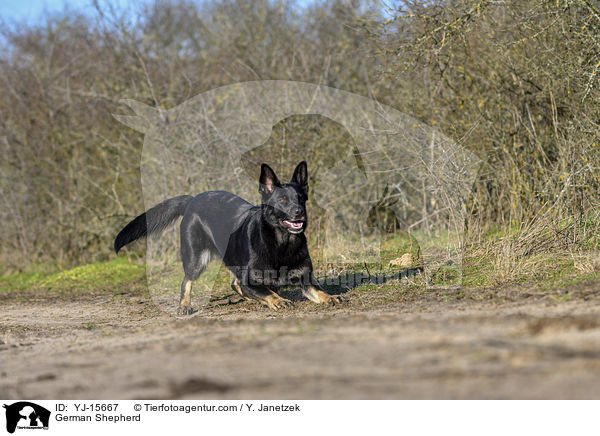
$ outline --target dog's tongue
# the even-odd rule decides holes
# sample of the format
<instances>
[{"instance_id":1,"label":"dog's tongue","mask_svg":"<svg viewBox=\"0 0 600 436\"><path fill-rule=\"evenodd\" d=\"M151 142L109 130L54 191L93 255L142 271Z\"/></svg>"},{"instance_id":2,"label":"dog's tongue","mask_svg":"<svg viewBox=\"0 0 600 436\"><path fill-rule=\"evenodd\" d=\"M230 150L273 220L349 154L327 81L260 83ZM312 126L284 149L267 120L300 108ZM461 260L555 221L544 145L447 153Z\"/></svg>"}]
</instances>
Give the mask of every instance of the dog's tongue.
<instances>
[{"instance_id":1,"label":"dog's tongue","mask_svg":"<svg viewBox=\"0 0 600 436\"><path fill-rule=\"evenodd\" d=\"M283 224L287 227L296 230L301 229L303 225L303 222L301 221L296 222L285 220L284 219Z\"/></svg>"}]
</instances>

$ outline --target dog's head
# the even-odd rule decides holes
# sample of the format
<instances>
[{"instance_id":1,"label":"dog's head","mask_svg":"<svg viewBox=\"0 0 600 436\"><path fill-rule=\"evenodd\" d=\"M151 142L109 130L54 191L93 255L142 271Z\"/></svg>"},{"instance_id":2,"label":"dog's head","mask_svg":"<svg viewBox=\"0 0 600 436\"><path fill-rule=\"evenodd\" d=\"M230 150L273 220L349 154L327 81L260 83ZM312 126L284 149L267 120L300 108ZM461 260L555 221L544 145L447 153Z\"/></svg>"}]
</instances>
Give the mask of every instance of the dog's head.
<instances>
[{"instance_id":1,"label":"dog's head","mask_svg":"<svg viewBox=\"0 0 600 436\"><path fill-rule=\"evenodd\" d=\"M306 205L305 204L308 197L308 182L307 165L305 161L301 161L297 166L289 183L281 184L274 171L266 164L262 164L259 182L259 191L262 197L262 201L263 215L270 225L293 234L297 234L301 233L306 229L307 221Z\"/></svg>"}]
</instances>

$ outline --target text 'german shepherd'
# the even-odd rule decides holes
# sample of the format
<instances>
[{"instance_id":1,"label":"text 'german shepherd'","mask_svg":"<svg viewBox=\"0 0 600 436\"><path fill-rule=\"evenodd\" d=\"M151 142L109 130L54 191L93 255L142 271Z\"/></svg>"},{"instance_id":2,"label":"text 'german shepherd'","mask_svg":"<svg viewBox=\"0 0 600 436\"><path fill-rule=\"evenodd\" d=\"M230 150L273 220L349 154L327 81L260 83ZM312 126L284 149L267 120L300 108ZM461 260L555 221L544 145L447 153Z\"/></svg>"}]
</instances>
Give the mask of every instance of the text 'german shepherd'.
<instances>
[{"instance_id":1,"label":"text 'german shepherd'","mask_svg":"<svg viewBox=\"0 0 600 436\"><path fill-rule=\"evenodd\" d=\"M296 168L290 183L281 184L274 171L266 164L262 164L259 182L259 191L262 197L261 206L255 206L234 194L224 191L208 191L193 197L186 195L173 198L160 203L134 219L121 230L115 239L114 248L117 253L125 245L141 237L160 232L182 215L180 228L181 256L185 275L181 287L181 295L178 314L183 315L191 314L191 285L206 268L211 259L220 258L233 274L232 289L244 297L257 300L273 309L291 306L292 302L279 296L280 289L286 286L300 286L304 296L315 303L335 303L345 300L344 297L330 295L322 291L313 274L313 269L304 232L307 224L306 203L308 192L307 164L303 161Z\"/></svg>"}]
</instances>

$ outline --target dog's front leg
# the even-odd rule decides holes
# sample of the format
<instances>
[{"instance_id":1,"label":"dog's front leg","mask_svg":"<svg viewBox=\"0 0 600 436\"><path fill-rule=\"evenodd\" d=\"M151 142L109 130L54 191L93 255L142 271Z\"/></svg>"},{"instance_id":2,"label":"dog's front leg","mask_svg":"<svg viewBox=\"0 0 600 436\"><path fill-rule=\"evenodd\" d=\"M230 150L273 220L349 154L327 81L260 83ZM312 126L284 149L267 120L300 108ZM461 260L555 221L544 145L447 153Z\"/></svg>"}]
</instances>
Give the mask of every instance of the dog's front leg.
<instances>
[{"instance_id":1,"label":"dog's front leg","mask_svg":"<svg viewBox=\"0 0 600 436\"><path fill-rule=\"evenodd\" d=\"M285 308L293 307L293 302L287 299L283 298L276 293L270 290L257 287L242 286L240 287L243 296L256 300L274 310ZM239 281L238 284L239 287Z\"/></svg>"},{"instance_id":2,"label":"dog's front leg","mask_svg":"<svg viewBox=\"0 0 600 436\"><path fill-rule=\"evenodd\" d=\"M348 301L347 297L340 295L332 295L328 294L321 289L317 282L316 284L309 284L302 287L302 291L304 296L311 301L318 304L327 303L325 304L334 305L343 302Z\"/></svg>"}]
</instances>

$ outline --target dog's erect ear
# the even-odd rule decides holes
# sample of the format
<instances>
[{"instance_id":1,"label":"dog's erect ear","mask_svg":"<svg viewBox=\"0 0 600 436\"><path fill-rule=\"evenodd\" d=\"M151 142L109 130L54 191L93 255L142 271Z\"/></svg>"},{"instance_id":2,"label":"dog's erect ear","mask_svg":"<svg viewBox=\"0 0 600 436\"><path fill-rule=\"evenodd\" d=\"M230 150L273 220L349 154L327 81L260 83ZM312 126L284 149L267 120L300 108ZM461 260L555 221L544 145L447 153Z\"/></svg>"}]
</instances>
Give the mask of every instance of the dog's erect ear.
<instances>
[{"instance_id":1,"label":"dog's erect ear","mask_svg":"<svg viewBox=\"0 0 600 436\"><path fill-rule=\"evenodd\" d=\"M274 187L280 186L280 182L275 173L267 164L263 163L261 166L261 172L259 182L259 192L262 194L272 194Z\"/></svg>"},{"instance_id":2,"label":"dog's erect ear","mask_svg":"<svg viewBox=\"0 0 600 436\"><path fill-rule=\"evenodd\" d=\"M305 187L309 184L308 183L307 164L306 161L301 161L297 166L292 177L291 182Z\"/></svg>"}]
</instances>

